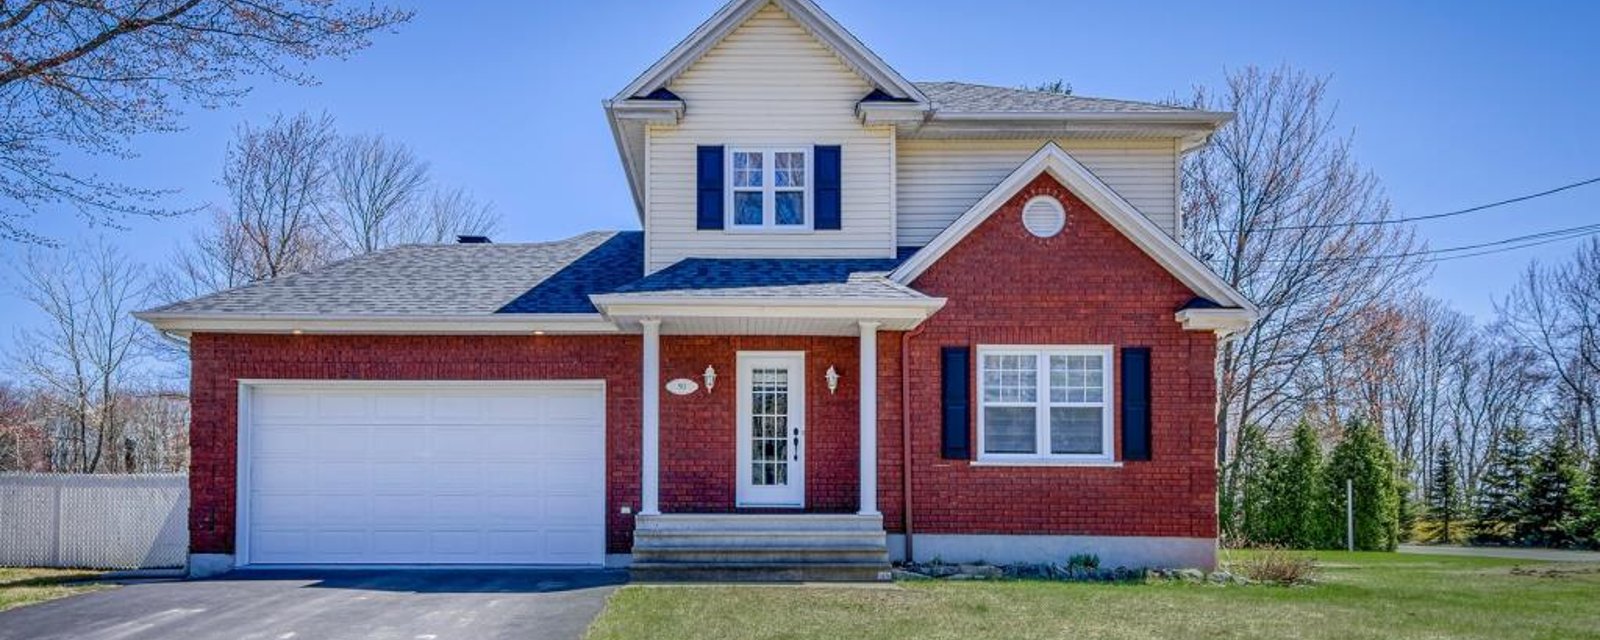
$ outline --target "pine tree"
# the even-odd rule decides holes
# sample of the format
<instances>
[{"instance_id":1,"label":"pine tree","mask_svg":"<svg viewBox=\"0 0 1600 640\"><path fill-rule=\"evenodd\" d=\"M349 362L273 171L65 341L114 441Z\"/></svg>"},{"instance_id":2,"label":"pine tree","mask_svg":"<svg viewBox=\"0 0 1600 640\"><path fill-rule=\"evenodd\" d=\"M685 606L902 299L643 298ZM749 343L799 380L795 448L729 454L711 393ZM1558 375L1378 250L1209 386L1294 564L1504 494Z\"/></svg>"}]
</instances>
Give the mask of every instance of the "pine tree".
<instances>
[{"instance_id":1,"label":"pine tree","mask_svg":"<svg viewBox=\"0 0 1600 640\"><path fill-rule=\"evenodd\" d=\"M1517 532L1521 541L1539 546L1560 547L1568 546L1576 542L1576 532L1581 524L1582 474L1576 452L1564 437L1557 436L1550 439L1534 458L1532 474L1523 498L1524 508Z\"/></svg>"},{"instance_id":2,"label":"pine tree","mask_svg":"<svg viewBox=\"0 0 1600 640\"><path fill-rule=\"evenodd\" d=\"M1295 548L1306 549L1325 548L1336 544L1332 532L1333 505L1328 499L1323 453L1318 435L1309 422L1302 421L1296 426L1290 447L1284 458L1276 494L1284 524L1284 544Z\"/></svg>"},{"instance_id":3,"label":"pine tree","mask_svg":"<svg viewBox=\"0 0 1600 640\"><path fill-rule=\"evenodd\" d=\"M1240 436L1234 471L1239 489L1234 533L1245 542L1253 545L1276 544L1281 541L1271 540L1273 525L1272 500L1278 463L1277 453L1267 441L1263 430L1257 424L1243 426Z\"/></svg>"},{"instance_id":4,"label":"pine tree","mask_svg":"<svg viewBox=\"0 0 1600 640\"><path fill-rule=\"evenodd\" d=\"M1523 497L1526 493L1531 471L1530 443L1527 431L1521 427L1513 425L1505 429L1495 441L1487 466L1480 478L1474 504L1473 540L1480 544L1505 544L1513 542L1521 515Z\"/></svg>"},{"instance_id":5,"label":"pine tree","mask_svg":"<svg viewBox=\"0 0 1600 640\"><path fill-rule=\"evenodd\" d=\"M1326 484L1337 514L1343 514L1345 507L1345 482L1353 480L1355 531L1355 547L1361 550L1394 550L1399 540L1399 499L1396 476L1397 465L1394 453L1377 429L1360 421L1353 421L1346 427L1343 437L1334 449L1325 473Z\"/></svg>"},{"instance_id":6,"label":"pine tree","mask_svg":"<svg viewBox=\"0 0 1600 640\"><path fill-rule=\"evenodd\" d=\"M1461 519L1461 493L1457 478L1457 470L1452 450L1447 442L1442 442L1436 449L1434 469L1427 495L1427 503L1430 515L1438 526L1433 542L1452 543L1451 529Z\"/></svg>"},{"instance_id":7,"label":"pine tree","mask_svg":"<svg viewBox=\"0 0 1600 640\"><path fill-rule=\"evenodd\" d=\"M1408 479L1409 475L1402 464L1402 470L1397 472L1396 481L1398 533L1398 542L1412 542L1419 517L1419 499L1414 495L1416 488Z\"/></svg>"},{"instance_id":8,"label":"pine tree","mask_svg":"<svg viewBox=\"0 0 1600 640\"><path fill-rule=\"evenodd\" d=\"M1600 549L1600 449L1591 457L1588 475L1587 498L1587 514L1584 518L1582 529L1583 544L1591 548Z\"/></svg>"}]
</instances>

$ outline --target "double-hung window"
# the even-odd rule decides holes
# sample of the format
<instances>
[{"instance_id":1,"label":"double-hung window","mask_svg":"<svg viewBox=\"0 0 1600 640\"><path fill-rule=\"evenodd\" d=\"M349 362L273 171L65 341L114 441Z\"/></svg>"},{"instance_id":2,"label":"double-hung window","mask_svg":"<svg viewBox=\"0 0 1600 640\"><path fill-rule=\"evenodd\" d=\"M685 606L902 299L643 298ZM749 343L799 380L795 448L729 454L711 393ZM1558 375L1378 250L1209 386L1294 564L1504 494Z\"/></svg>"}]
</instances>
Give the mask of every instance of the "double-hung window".
<instances>
[{"instance_id":1,"label":"double-hung window","mask_svg":"<svg viewBox=\"0 0 1600 640\"><path fill-rule=\"evenodd\" d=\"M729 229L758 230L809 230L812 224L810 189L810 155L805 149L777 148L768 149L734 148L728 156Z\"/></svg>"},{"instance_id":2,"label":"double-hung window","mask_svg":"<svg viewBox=\"0 0 1600 640\"><path fill-rule=\"evenodd\" d=\"M1023 347L985 346L978 349L980 407L978 421L981 448L979 460L1008 461L1108 462L1112 460L1112 420L1111 347L1097 346Z\"/></svg>"}]
</instances>

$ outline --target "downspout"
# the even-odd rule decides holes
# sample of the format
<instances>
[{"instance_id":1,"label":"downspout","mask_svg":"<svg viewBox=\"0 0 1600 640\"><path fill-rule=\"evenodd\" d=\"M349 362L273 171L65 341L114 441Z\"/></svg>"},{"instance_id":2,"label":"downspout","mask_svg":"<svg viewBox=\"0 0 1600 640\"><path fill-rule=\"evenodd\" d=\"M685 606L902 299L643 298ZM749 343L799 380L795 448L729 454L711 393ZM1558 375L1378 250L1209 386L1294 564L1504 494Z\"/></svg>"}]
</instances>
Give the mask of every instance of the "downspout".
<instances>
[{"instance_id":1,"label":"downspout","mask_svg":"<svg viewBox=\"0 0 1600 640\"><path fill-rule=\"evenodd\" d=\"M911 338L921 333L926 325L920 325L916 328L902 334L900 348L901 369L900 386L900 402L902 410L901 424L902 438L902 523L905 551L905 562L912 562L914 558L913 551L912 478L911 418L909 343Z\"/></svg>"}]
</instances>

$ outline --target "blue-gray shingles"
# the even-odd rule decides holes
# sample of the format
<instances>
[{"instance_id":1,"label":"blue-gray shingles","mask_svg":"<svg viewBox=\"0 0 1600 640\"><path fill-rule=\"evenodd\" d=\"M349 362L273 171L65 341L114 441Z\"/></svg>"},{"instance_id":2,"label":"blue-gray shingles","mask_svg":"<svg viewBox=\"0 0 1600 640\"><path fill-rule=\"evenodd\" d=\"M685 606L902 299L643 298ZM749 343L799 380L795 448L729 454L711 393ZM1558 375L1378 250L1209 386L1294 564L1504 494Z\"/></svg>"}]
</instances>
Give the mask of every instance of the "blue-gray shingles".
<instances>
[{"instance_id":1,"label":"blue-gray shingles","mask_svg":"<svg viewBox=\"0 0 1600 640\"><path fill-rule=\"evenodd\" d=\"M617 288L612 293L654 297L921 297L918 293L889 281L881 275L898 266L909 253L901 250L900 257L889 259L730 259L688 258L637 281Z\"/></svg>"},{"instance_id":2,"label":"blue-gray shingles","mask_svg":"<svg viewBox=\"0 0 1600 640\"><path fill-rule=\"evenodd\" d=\"M588 295L610 292L625 284L638 280L643 273L643 233L636 231L618 233L499 309L497 313L597 313Z\"/></svg>"},{"instance_id":3,"label":"blue-gray shingles","mask_svg":"<svg viewBox=\"0 0 1600 640\"><path fill-rule=\"evenodd\" d=\"M330 264L316 270L252 284L151 310L155 313L304 316L458 316L500 314L595 314L590 295L610 293L691 297L748 297L919 298L923 295L882 277L917 250L903 246L894 259L687 259L643 279L643 232L622 232L592 232L557 242L518 244L407 245Z\"/></svg>"}]
</instances>

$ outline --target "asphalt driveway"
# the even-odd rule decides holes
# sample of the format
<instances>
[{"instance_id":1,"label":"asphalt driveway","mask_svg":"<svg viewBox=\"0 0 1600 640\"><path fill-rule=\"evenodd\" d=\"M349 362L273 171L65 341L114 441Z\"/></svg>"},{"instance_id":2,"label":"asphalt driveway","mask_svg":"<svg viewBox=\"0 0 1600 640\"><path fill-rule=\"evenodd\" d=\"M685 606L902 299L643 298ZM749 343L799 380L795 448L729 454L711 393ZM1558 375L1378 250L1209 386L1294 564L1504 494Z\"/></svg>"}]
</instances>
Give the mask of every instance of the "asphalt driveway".
<instances>
[{"instance_id":1,"label":"asphalt driveway","mask_svg":"<svg viewBox=\"0 0 1600 640\"><path fill-rule=\"evenodd\" d=\"M243 571L208 580L131 583L119 588L0 612L0 639L68 638L85 640L157 638L195 640L226 639L312 640L321 638L435 640L512 637L536 640L579 638L627 573L619 571L492 570L448 570Z\"/></svg>"}]
</instances>

